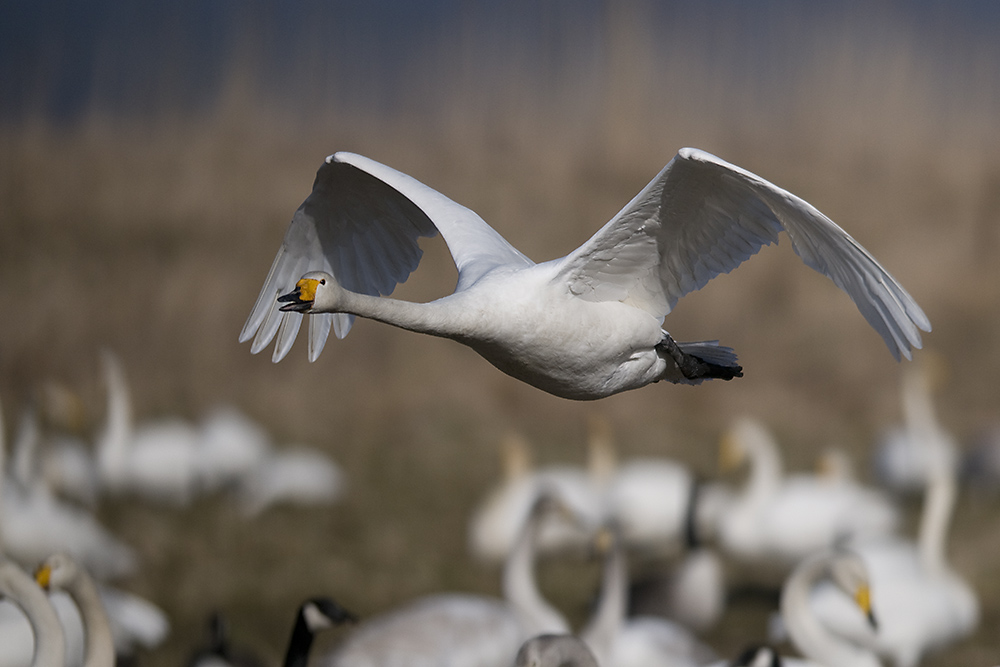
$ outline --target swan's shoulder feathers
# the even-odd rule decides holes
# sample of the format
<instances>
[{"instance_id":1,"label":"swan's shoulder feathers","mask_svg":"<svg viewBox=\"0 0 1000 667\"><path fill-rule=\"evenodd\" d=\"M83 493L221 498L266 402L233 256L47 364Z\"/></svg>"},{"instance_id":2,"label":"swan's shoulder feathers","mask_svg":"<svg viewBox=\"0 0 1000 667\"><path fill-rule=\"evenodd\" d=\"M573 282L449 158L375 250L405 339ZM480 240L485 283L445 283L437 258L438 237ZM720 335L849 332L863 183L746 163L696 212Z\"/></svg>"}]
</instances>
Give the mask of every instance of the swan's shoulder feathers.
<instances>
[{"instance_id":1,"label":"swan's shoulder feathers","mask_svg":"<svg viewBox=\"0 0 1000 667\"><path fill-rule=\"evenodd\" d=\"M416 269L422 255L418 240L441 232L459 269L458 290L470 285L491 268L503 264L528 265L532 263L494 231L478 215L409 176L360 155L341 152L328 157L318 170L312 191L294 215L260 293L241 334L241 343L253 337L252 352L259 352L277 335L273 358L275 362L287 355L301 324L302 314L279 311L275 297L292 289L298 279L310 270L331 272L346 289L368 295L388 295ZM347 335L353 322L353 314L317 314L310 319L309 360L317 358L327 339L331 325L339 338Z\"/></svg>"}]
</instances>

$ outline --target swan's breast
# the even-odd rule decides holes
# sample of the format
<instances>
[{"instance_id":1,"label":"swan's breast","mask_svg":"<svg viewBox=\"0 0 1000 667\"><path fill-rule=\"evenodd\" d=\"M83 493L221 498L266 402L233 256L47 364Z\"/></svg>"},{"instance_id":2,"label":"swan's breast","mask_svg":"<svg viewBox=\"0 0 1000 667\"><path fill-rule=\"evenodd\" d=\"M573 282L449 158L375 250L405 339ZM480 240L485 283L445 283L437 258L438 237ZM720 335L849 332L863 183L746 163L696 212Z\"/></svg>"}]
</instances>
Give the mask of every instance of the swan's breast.
<instances>
[{"instance_id":1,"label":"swan's breast","mask_svg":"<svg viewBox=\"0 0 1000 667\"><path fill-rule=\"evenodd\" d=\"M491 284L488 280L462 294L467 301L465 335L456 338L471 347L503 372L556 395L576 399L594 399L646 384L662 375L664 363L653 349L662 337L659 321L642 310L617 302L591 302L574 297L565 290L530 280L530 275Z\"/></svg>"}]
</instances>

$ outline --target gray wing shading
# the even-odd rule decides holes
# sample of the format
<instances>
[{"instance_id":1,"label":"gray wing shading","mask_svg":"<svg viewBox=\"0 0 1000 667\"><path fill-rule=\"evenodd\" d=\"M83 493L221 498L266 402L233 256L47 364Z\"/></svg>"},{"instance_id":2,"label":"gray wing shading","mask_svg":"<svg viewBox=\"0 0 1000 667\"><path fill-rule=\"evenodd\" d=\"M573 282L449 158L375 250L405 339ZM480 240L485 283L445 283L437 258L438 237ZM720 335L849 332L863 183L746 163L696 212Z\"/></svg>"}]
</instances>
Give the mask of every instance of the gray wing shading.
<instances>
[{"instance_id":1,"label":"gray wing shading","mask_svg":"<svg viewBox=\"0 0 1000 667\"><path fill-rule=\"evenodd\" d=\"M423 253L418 244L419 237L430 237L441 231L459 270L458 289L463 289L498 264L531 265L530 261L510 245L472 211L456 203L413 178L370 159L350 153L338 153L327 158L318 171L313 190L294 215L257 300L240 335L240 343L253 338L251 352L258 353L277 337L272 359L277 362L287 354L301 325L302 314L279 311L276 296L289 292L304 273L317 270L329 272L348 290L369 295L388 295L415 270ZM355 316L346 314L312 314L309 326L309 360L318 358L332 327L340 339L348 334Z\"/></svg>"},{"instance_id":2,"label":"gray wing shading","mask_svg":"<svg viewBox=\"0 0 1000 667\"><path fill-rule=\"evenodd\" d=\"M659 317L665 316L682 296L700 288L717 275L730 272L765 246L777 242L780 231L787 231L796 252L808 266L832 279L854 302L869 324L882 336L894 357L911 357L911 347L921 347L920 329L930 331L930 321L905 289L852 237L806 201L750 173L700 150L685 148L616 216L575 252L563 259L557 279L565 281L572 293L588 300L627 300Z\"/></svg>"}]
</instances>

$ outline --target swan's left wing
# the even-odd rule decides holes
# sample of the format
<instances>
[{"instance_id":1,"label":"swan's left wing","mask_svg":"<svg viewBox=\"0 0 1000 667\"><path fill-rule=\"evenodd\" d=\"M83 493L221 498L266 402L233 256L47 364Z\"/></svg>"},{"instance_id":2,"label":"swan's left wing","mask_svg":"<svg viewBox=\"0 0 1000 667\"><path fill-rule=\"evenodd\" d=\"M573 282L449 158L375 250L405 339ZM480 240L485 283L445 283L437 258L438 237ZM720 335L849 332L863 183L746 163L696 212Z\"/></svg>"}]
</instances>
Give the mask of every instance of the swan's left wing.
<instances>
[{"instance_id":1,"label":"swan's left wing","mask_svg":"<svg viewBox=\"0 0 1000 667\"><path fill-rule=\"evenodd\" d=\"M578 297L595 301L626 300L662 319L683 295L703 287L712 277L731 271L768 244L775 243L781 230L787 231L796 252L808 266L825 275L849 295L870 325L882 336L894 357L911 356L911 347L921 347L920 329L930 331L930 321L909 294L864 248L826 216L805 201L751 173L697 149L685 148L619 213L580 248L563 259L557 277Z\"/></svg>"},{"instance_id":2,"label":"swan's left wing","mask_svg":"<svg viewBox=\"0 0 1000 667\"><path fill-rule=\"evenodd\" d=\"M279 311L276 297L291 290L302 274L317 270L329 272L348 290L373 296L389 294L416 269L422 254L417 240L441 232L460 272L456 290L462 290L497 265L525 266L532 263L473 212L409 176L360 155L340 152L328 157L317 173L312 191L294 215L255 304L240 335L240 343L253 338L251 352L258 353L277 337L272 360L278 361L285 356L294 341L303 317L300 313ZM309 360L315 360L326 343L331 326L340 339L348 334L355 316L339 313L310 315L309 327Z\"/></svg>"}]
</instances>

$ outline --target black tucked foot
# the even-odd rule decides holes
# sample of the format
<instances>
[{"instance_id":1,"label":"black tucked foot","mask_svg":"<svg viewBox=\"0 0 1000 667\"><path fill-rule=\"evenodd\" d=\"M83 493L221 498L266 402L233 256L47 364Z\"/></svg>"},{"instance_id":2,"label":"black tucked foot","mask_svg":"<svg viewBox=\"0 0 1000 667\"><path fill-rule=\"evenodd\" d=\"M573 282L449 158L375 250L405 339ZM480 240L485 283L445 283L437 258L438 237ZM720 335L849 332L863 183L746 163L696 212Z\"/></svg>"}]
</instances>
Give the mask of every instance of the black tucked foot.
<instances>
[{"instance_id":1,"label":"black tucked foot","mask_svg":"<svg viewBox=\"0 0 1000 667\"><path fill-rule=\"evenodd\" d=\"M738 365L726 366L713 363L691 354L684 352L669 335L665 335L659 346L671 356L684 376L689 380L714 379L730 380L734 378L743 376L742 367Z\"/></svg>"}]
</instances>

